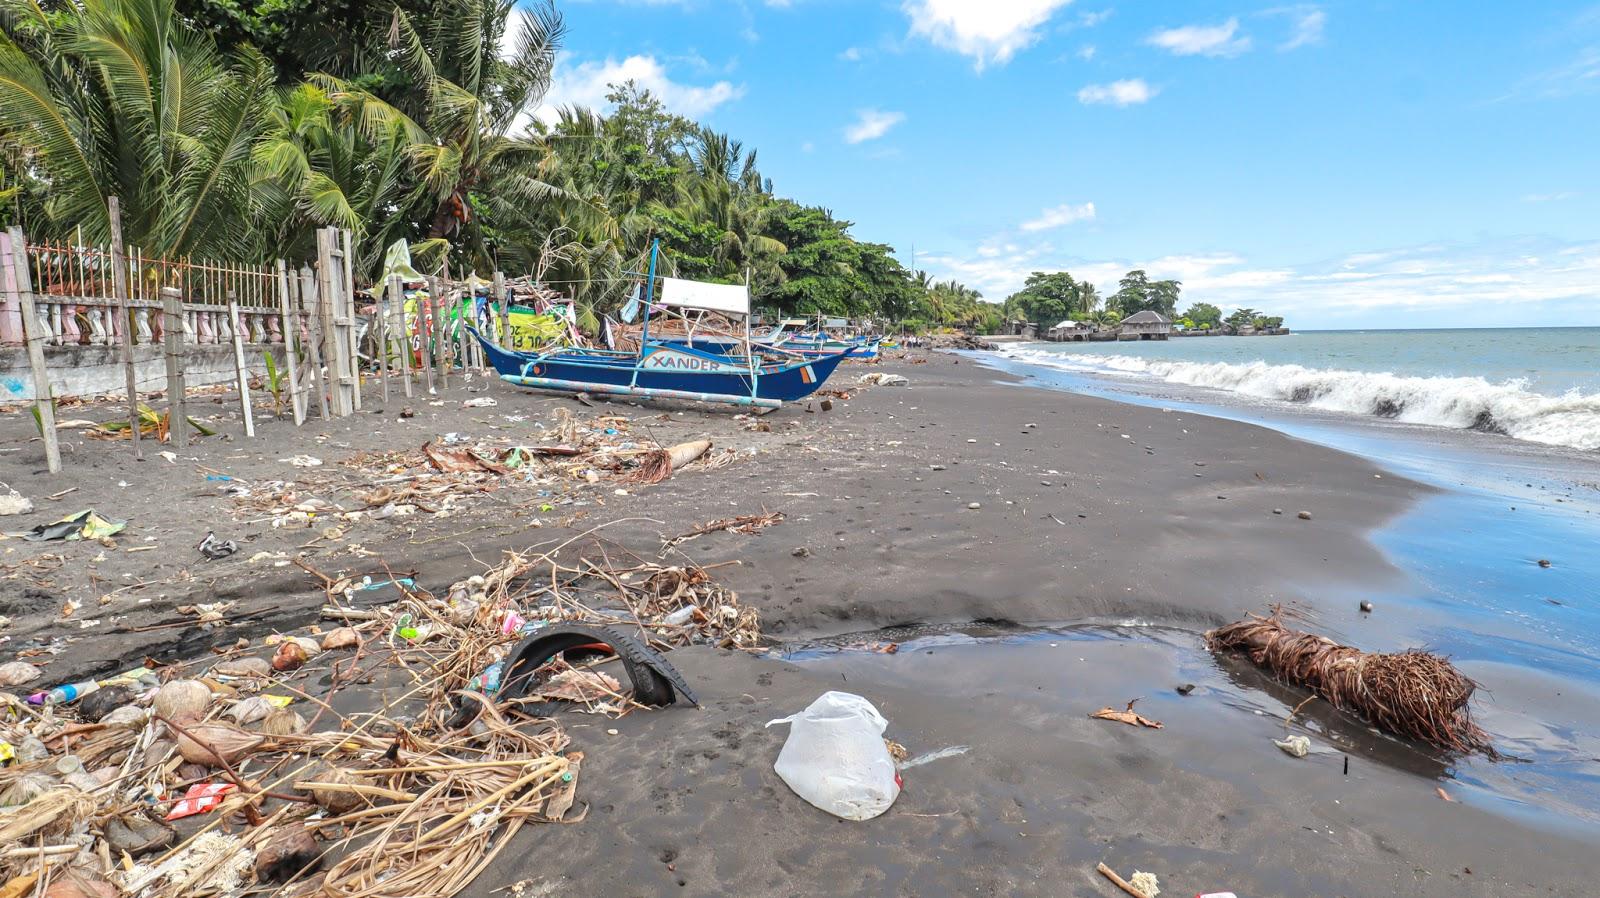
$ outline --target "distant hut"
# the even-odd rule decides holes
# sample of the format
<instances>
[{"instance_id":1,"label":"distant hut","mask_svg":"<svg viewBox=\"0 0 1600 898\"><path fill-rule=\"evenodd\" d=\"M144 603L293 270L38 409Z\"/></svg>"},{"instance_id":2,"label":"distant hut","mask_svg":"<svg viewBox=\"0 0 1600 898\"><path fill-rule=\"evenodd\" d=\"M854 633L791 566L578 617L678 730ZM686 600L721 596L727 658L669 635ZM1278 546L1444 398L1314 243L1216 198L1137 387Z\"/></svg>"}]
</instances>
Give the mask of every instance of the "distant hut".
<instances>
[{"instance_id":1,"label":"distant hut","mask_svg":"<svg viewBox=\"0 0 1600 898\"><path fill-rule=\"evenodd\" d=\"M1047 339L1056 342L1084 342L1093 330L1092 326L1085 322L1072 320L1065 320L1050 328L1047 333Z\"/></svg>"},{"instance_id":2,"label":"distant hut","mask_svg":"<svg viewBox=\"0 0 1600 898\"><path fill-rule=\"evenodd\" d=\"M1144 310L1122 320L1118 339L1123 341L1144 340L1167 340L1172 332L1172 323L1169 319L1154 311Z\"/></svg>"}]
</instances>

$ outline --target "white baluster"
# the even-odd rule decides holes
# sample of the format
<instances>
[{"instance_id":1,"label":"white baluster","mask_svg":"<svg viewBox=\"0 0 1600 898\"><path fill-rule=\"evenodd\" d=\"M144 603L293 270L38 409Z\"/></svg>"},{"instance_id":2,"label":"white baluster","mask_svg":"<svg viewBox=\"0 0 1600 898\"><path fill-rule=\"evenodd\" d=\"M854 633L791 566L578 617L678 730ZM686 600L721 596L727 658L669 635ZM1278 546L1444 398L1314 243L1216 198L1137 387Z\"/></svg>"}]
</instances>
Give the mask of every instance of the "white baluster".
<instances>
[{"instance_id":1,"label":"white baluster","mask_svg":"<svg viewBox=\"0 0 1600 898\"><path fill-rule=\"evenodd\" d=\"M150 321L150 308L140 307L134 311L135 331L136 341L142 345L150 345L155 341Z\"/></svg>"}]
</instances>

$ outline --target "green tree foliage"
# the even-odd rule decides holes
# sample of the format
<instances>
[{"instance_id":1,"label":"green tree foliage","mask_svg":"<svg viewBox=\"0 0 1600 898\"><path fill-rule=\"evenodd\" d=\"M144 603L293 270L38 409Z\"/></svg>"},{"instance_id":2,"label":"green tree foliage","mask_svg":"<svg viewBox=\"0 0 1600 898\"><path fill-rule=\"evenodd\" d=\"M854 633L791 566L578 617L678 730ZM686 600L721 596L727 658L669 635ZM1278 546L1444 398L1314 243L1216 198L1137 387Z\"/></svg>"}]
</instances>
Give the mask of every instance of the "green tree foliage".
<instances>
[{"instance_id":1,"label":"green tree foliage","mask_svg":"<svg viewBox=\"0 0 1600 898\"><path fill-rule=\"evenodd\" d=\"M524 269L574 298L585 322L616 307L634 288L653 240L661 241L663 270L686 278L750 283L758 308L787 315L821 313L932 327L998 329L1003 311L969 288L905 270L888 246L858 240L831 211L779 196L752 147L668 111L658 98L633 83L613 85L606 112L570 107L539 118L566 26L549 0L75 0L71 3L0 0L0 214L42 238L81 232L89 243L109 240L108 196L120 197L126 241L150 254L303 261L314 252L314 228L333 224L355 232L358 272L371 277L388 242L408 238L418 259L458 273ZM1099 304L1092 287L1064 275L1039 275L1024 300L1084 315Z\"/></svg>"},{"instance_id":2,"label":"green tree foliage","mask_svg":"<svg viewBox=\"0 0 1600 898\"><path fill-rule=\"evenodd\" d=\"M1182 317L1189 320L1192 327L1205 328L1213 328L1219 326L1223 320L1221 311L1216 305L1200 302L1195 302L1183 313Z\"/></svg>"},{"instance_id":3,"label":"green tree foliage","mask_svg":"<svg viewBox=\"0 0 1600 898\"><path fill-rule=\"evenodd\" d=\"M1174 280L1151 281L1145 271L1136 269L1125 274L1119 283L1119 290L1109 299L1109 304L1117 309L1124 318L1141 311L1155 311L1170 319L1176 316L1176 310L1181 290L1181 282Z\"/></svg>"}]
</instances>

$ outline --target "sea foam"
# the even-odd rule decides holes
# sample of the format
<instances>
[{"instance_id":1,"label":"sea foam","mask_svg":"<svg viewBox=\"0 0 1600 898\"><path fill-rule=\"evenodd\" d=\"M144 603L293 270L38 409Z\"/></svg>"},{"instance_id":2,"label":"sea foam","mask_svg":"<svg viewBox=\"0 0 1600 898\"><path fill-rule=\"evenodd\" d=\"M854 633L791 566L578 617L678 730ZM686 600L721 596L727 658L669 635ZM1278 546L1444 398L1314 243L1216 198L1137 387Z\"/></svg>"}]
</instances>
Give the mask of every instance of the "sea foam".
<instances>
[{"instance_id":1,"label":"sea foam","mask_svg":"<svg viewBox=\"0 0 1600 898\"><path fill-rule=\"evenodd\" d=\"M1524 379L1495 383L1479 377L1405 376L1388 373L1306 367L1290 364L1165 361L1118 355L1070 354L1007 346L1000 355L1022 362L1060 369L1156 378L1165 382L1217 389L1254 397L1296 403L1325 410L1387 418L1410 423L1497 433L1530 442L1588 450L1600 449L1600 394L1572 390L1559 396L1532 392Z\"/></svg>"}]
</instances>

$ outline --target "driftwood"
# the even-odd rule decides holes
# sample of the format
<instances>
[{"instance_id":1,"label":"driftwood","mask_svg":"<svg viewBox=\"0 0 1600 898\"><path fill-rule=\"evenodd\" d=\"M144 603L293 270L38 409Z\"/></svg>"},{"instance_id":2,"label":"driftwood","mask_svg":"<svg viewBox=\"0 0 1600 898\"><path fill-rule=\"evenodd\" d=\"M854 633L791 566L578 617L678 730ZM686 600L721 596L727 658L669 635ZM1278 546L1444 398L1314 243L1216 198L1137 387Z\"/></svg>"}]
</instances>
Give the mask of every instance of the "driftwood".
<instances>
[{"instance_id":1,"label":"driftwood","mask_svg":"<svg viewBox=\"0 0 1600 898\"><path fill-rule=\"evenodd\" d=\"M1419 650L1378 655L1284 626L1279 611L1268 617L1254 616L1207 632L1207 643L1213 650L1236 649L1285 682L1308 688L1337 708L1352 712L1391 734L1412 738L1452 751L1495 753L1489 737L1471 718L1469 703L1477 684L1455 668L1445 657Z\"/></svg>"}]
</instances>

